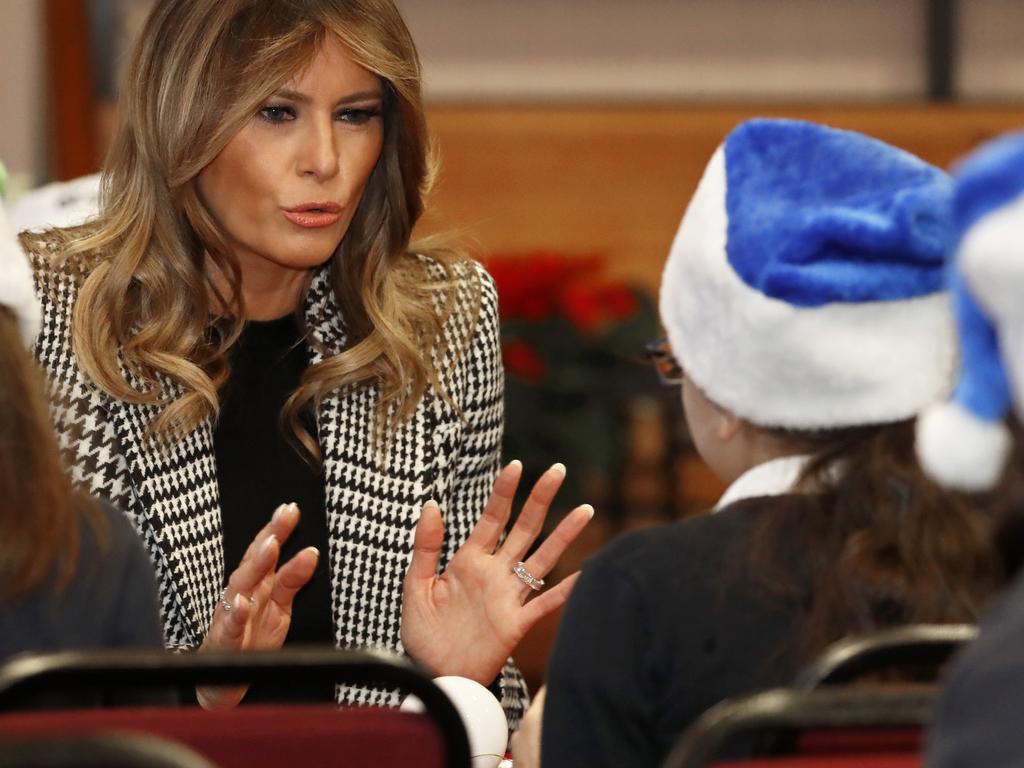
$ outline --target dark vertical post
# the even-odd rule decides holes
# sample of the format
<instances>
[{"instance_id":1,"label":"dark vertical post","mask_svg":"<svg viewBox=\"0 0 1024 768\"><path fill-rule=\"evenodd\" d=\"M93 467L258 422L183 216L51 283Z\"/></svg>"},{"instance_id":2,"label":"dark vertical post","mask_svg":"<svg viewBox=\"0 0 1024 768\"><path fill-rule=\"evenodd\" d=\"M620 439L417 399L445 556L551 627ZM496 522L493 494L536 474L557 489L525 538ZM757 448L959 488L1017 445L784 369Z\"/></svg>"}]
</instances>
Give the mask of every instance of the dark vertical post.
<instances>
[{"instance_id":1,"label":"dark vertical post","mask_svg":"<svg viewBox=\"0 0 1024 768\"><path fill-rule=\"evenodd\" d=\"M95 139L95 118L88 32L89 24L86 0L47 0L44 9L46 54L48 69L52 147L52 176L59 180L68 179L95 171L98 166Z\"/></svg>"},{"instance_id":2,"label":"dark vertical post","mask_svg":"<svg viewBox=\"0 0 1024 768\"><path fill-rule=\"evenodd\" d=\"M957 18L958 4L957 0L926 0L926 31L927 79L928 98L933 101L952 101L955 97L955 76L957 49Z\"/></svg>"}]
</instances>

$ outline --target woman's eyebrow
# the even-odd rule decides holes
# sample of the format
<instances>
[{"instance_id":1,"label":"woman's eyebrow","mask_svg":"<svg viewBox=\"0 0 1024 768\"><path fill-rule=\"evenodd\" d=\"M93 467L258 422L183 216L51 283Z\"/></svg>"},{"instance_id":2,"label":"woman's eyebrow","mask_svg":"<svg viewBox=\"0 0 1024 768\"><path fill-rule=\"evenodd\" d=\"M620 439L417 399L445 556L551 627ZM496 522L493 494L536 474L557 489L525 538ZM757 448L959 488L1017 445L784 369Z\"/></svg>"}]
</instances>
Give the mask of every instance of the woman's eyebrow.
<instances>
[{"instance_id":1,"label":"woman's eyebrow","mask_svg":"<svg viewBox=\"0 0 1024 768\"><path fill-rule=\"evenodd\" d=\"M342 97L335 102L335 106L363 102L373 100L379 100L383 97L380 89L371 89L348 94ZM284 88L275 92L275 96L299 103L307 104L313 100L308 95L288 88Z\"/></svg>"}]
</instances>

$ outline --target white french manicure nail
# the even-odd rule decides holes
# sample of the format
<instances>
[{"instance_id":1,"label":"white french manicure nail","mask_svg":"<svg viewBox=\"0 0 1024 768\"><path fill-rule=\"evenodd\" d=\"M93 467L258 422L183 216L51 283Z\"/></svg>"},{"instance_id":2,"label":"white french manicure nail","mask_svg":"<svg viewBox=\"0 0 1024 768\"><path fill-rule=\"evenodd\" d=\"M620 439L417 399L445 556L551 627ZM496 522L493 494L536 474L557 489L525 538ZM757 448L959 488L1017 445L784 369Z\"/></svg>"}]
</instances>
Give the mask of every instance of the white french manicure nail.
<instances>
[{"instance_id":1,"label":"white french manicure nail","mask_svg":"<svg viewBox=\"0 0 1024 768\"><path fill-rule=\"evenodd\" d=\"M552 465L550 469L565 476L566 472L566 466L560 462L559 462Z\"/></svg>"},{"instance_id":2,"label":"white french manicure nail","mask_svg":"<svg viewBox=\"0 0 1024 768\"><path fill-rule=\"evenodd\" d=\"M271 535L266 539L264 543L261 547L261 552L264 553L268 552L277 541L276 535Z\"/></svg>"},{"instance_id":3,"label":"white french manicure nail","mask_svg":"<svg viewBox=\"0 0 1024 768\"><path fill-rule=\"evenodd\" d=\"M274 522L278 521L287 506L286 504L281 504L275 510L272 517L272 521Z\"/></svg>"},{"instance_id":4,"label":"white french manicure nail","mask_svg":"<svg viewBox=\"0 0 1024 768\"><path fill-rule=\"evenodd\" d=\"M507 467L513 467L513 466L517 467L521 469L522 467L522 463L519 459L514 459L508 463Z\"/></svg>"},{"instance_id":5,"label":"white french manicure nail","mask_svg":"<svg viewBox=\"0 0 1024 768\"><path fill-rule=\"evenodd\" d=\"M320 554L320 552L318 548L313 546L311 546L307 548L308 551L312 551L319 560Z\"/></svg>"},{"instance_id":6,"label":"white french manicure nail","mask_svg":"<svg viewBox=\"0 0 1024 768\"><path fill-rule=\"evenodd\" d=\"M595 513L595 510L593 506L589 504L585 504L580 507L588 514L588 519L592 519Z\"/></svg>"}]
</instances>

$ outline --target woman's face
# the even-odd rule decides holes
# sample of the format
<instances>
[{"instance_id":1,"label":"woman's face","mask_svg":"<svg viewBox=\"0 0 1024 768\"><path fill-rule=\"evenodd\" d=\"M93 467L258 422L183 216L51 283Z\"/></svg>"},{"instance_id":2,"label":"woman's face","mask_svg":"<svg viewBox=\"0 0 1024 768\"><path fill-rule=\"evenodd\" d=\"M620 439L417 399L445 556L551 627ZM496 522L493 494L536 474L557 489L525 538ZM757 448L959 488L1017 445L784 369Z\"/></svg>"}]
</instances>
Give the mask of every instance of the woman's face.
<instances>
[{"instance_id":1,"label":"woman's face","mask_svg":"<svg viewBox=\"0 0 1024 768\"><path fill-rule=\"evenodd\" d=\"M229 244L241 268L244 287L256 282L265 290L279 283L293 284L307 272L329 259L343 238L360 201L366 183L380 156L383 141L382 84L377 76L352 60L347 48L337 39L329 36L308 67L275 93L198 176L199 194L228 237Z\"/></svg>"}]
</instances>

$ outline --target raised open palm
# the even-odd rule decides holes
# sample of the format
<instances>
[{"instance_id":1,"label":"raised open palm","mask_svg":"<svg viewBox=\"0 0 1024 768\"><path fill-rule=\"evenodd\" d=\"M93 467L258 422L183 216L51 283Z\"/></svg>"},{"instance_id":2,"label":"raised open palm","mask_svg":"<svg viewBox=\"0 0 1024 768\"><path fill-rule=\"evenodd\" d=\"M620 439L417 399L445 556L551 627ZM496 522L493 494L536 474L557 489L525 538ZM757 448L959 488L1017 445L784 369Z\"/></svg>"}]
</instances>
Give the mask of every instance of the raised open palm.
<instances>
[{"instance_id":1,"label":"raised open palm","mask_svg":"<svg viewBox=\"0 0 1024 768\"><path fill-rule=\"evenodd\" d=\"M282 646L290 628L292 604L296 593L311 579L320 553L312 547L302 550L281 567L277 567L281 544L294 530L299 520L299 509L293 504L279 506L269 523L259 532L248 548L240 564L231 575L223 596L215 609L210 629L199 650L227 650L276 649ZM246 687L225 687L201 686L196 688L198 701L206 709L228 708L237 705L246 692Z\"/></svg>"},{"instance_id":2,"label":"raised open palm","mask_svg":"<svg viewBox=\"0 0 1024 768\"><path fill-rule=\"evenodd\" d=\"M401 638L406 651L432 674L465 676L486 685L494 680L512 651L536 622L565 602L579 573L566 578L553 588L538 593L512 570L524 557L542 529L550 505L565 477L565 467L556 463L537 481L513 528L499 547L499 541L508 521L522 470L520 462L512 462L500 473L482 517L442 574L436 574L445 530L438 505L429 502L423 509L417 526L411 564L404 582ZM592 507L584 504L572 510L525 563L525 572L541 581L594 515Z\"/></svg>"}]
</instances>

